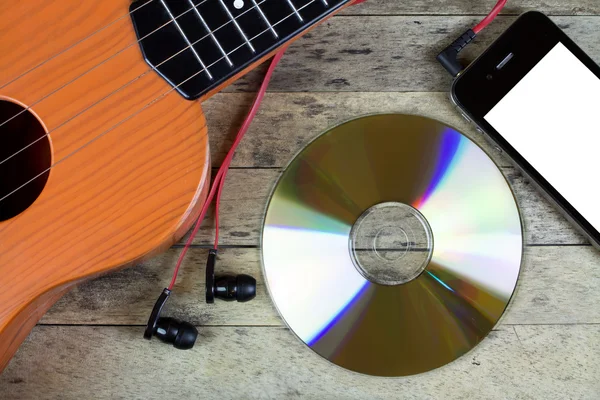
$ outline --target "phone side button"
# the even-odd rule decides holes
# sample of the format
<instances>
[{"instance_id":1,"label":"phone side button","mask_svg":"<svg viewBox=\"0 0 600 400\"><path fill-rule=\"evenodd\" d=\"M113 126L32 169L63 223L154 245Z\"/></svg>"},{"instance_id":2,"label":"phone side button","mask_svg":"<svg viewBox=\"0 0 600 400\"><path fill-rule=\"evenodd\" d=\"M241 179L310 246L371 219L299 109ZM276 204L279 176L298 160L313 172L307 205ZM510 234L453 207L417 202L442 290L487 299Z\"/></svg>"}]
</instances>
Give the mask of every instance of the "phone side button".
<instances>
[{"instance_id":1,"label":"phone side button","mask_svg":"<svg viewBox=\"0 0 600 400\"><path fill-rule=\"evenodd\" d=\"M469 123L471 123L472 122L470 118L463 112L461 111L460 113L465 120Z\"/></svg>"},{"instance_id":2,"label":"phone side button","mask_svg":"<svg viewBox=\"0 0 600 400\"><path fill-rule=\"evenodd\" d=\"M494 146L494 148L499 154L503 154L503 150L498 146Z\"/></svg>"},{"instance_id":3,"label":"phone side button","mask_svg":"<svg viewBox=\"0 0 600 400\"><path fill-rule=\"evenodd\" d=\"M476 131L481 134L483 135L485 134L483 130L478 126L475 126Z\"/></svg>"}]
</instances>

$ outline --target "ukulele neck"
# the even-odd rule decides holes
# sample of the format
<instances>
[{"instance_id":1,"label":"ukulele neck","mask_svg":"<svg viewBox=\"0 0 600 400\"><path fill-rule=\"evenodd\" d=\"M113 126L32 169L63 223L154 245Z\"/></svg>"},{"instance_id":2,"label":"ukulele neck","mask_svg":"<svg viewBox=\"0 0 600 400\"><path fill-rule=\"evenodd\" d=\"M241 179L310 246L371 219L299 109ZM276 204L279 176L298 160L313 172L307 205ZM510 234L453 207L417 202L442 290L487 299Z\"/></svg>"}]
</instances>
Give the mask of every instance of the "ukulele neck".
<instances>
[{"instance_id":1,"label":"ukulele neck","mask_svg":"<svg viewBox=\"0 0 600 400\"><path fill-rule=\"evenodd\" d=\"M142 52L147 63L166 80L176 90L187 99L194 100L217 88L267 55L352 1L347 0L139 0L132 3L130 9L131 16Z\"/></svg>"}]
</instances>

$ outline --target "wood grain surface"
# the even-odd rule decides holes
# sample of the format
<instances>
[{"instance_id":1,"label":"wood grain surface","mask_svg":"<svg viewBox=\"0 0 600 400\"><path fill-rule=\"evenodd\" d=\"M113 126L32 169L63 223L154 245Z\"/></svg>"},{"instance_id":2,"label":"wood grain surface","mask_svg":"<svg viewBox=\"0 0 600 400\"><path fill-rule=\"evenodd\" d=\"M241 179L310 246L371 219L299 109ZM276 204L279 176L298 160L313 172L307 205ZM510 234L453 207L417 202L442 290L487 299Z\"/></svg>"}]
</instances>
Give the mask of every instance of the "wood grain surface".
<instances>
[{"instance_id":1,"label":"wood grain surface","mask_svg":"<svg viewBox=\"0 0 600 400\"><path fill-rule=\"evenodd\" d=\"M344 371L321 358L302 344L286 329L278 327L211 327L203 329L197 347L194 351L174 353L172 348L165 346L154 347L140 339L141 328L125 327L76 327L42 326L35 330L2 379L8 398L62 399L66 398L155 399L173 398L192 399L200 398L327 399L503 399L597 399L599 386L597 379L600 327L596 325L520 325L500 327L471 352L447 366L421 375L399 379L374 378Z\"/></svg>"},{"instance_id":2,"label":"wood grain surface","mask_svg":"<svg viewBox=\"0 0 600 400\"><path fill-rule=\"evenodd\" d=\"M494 2L466 0L423 0L403 1L369 0L357 7L353 7L342 13L346 15L451 15L473 15L477 16L488 13ZM522 0L520 1L509 1L503 10L501 15L517 15L530 10L538 10L550 15L600 15L600 4L595 0Z\"/></svg>"},{"instance_id":3,"label":"wood grain surface","mask_svg":"<svg viewBox=\"0 0 600 400\"><path fill-rule=\"evenodd\" d=\"M181 353L164 344L141 340L146 318L161 289L167 285L181 245L141 264L82 285L63 298L48 312L0 377L1 399L145 398L219 398L406 399L484 398L495 399L597 399L600 395L600 255L523 178L503 155L496 153L456 111L446 97L450 81L432 58L451 38L476 22L494 1L436 0L396 1L368 0L365 4L348 9L291 46L278 71L261 110L234 159L223 197L219 272L250 273L258 278L258 296L252 303L207 305L203 303L204 265L214 223L211 215L197 236L164 314L185 319L199 326L201 336L195 349ZM399 379L379 379L351 373L331 365L310 351L286 329L266 293L260 268L259 231L266 201L279 174L296 152L323 130L348 118L375 112L401 112L427 115L454 126L481 145L501 167L516 195L525 222L525 257L517 290L506 314L491 335L472 351L450 365L422 375ZM536 8L549 13L596 61L600 61L600 4L595 0L530 0L511 2L501 18L488 30L483 32L466 57L473 58L521 12ZM259 71L249 75L203 105L209 129L213 168L219 166L252 100L261 75Z\"/></svg>"},{"instance_id":4,"label":"wood grain surface","mask_svg":"<svg viewBox=\"0 0 600 400\"><path fill-rule=\"evenodd\" d=\"M434 61L437 54L454 39L476 24L481 17L472 16L340 16L332 19L310 33L308 37L294 45L282 61L270 87L272 91L305 91L309 92L320 91L337 92L341 91L396 92L448 91L452 78ZM566 33L574 38L580 47L596 61L600 60L600 45L598 29L600 16L557 16L552 18ZM517 16L501 16L479 36L476 41L461 53L461 58L468 60L479 54L515 20ZM256 91L262 71L255 70L225 90L230 91Z\"/></svg>"}]
</instances>

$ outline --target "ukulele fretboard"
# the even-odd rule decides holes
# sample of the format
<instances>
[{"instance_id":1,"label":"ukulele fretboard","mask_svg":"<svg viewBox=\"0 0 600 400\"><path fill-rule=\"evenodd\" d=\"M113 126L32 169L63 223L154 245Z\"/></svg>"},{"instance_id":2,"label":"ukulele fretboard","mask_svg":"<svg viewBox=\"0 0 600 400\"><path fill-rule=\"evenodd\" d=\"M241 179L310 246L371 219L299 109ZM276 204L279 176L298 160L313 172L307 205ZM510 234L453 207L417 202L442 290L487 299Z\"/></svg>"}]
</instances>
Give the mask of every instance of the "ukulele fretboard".
<instances>
[{"instance_id":1,"label":"ukulele fretboard","mask_svg":"<svg viewBox=\"0 0 600 400\"><path fill-rule=\"evenodd\" d=\"M351 0L141 0L132 3L130 10L138 39L145 58L150 65L186 98L194 100L214 88L333 12Z\"/></svg>"}]
</instances>

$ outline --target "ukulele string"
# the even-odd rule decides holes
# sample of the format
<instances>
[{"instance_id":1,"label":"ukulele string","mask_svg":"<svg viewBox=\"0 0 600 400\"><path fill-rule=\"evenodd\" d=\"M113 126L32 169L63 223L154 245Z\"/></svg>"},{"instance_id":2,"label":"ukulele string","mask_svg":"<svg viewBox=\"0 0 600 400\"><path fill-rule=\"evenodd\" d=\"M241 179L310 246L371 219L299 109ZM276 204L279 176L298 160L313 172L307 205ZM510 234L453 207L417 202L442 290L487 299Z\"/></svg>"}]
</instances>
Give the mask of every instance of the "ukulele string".
<instances>
[{"instance_id":1,"label":"ukulele string","mask_svg":"<svg viewBox=\"0 0 600 400\"><path fill-rule=\"evenodd\" d=\"M125 47L78 76L34 102L19 112L0 124L0 127L26 112L39 103L68 86L74 83L81 78L100 67L124 52L133 46L140 43L153 34L161 30L181 17L210 0L203 0L203 1L177 16L135 41L129 44ZM205 39L243 15L266 1L264 0L263 1L243 12L233 19L227 22L206 35L199 39L199 41ZM22 149L18 152L0 163L1 164L32 145L36 143L34 142ZM142 7L142 5L129 13L129 15L138 10ZM126 15L113 22L113 23L125 17ZM144 4L145 5L155 0L150 0L149 2ZM42 137L37 139L40 140L44 138ZM113 24L111 22L107 27ZM57 56L63 53L61 51ZM35 68L29 71L32 71L38 67ZM108 95L111 96L114 92ZM73 48L75 45L69 48ZM93 34L89 36L90 38ZM21 76L27 75L25 74Z\"/></svg>"},{"instance_id":2,"label":"ukulele string","mask_svg":"<svg viewBox=\"0 0 600 400\"><path fill-rule=\"evenodd\" d=\"M45 60L13 79L1 86L0 85L0 89L1 89L20 79L53 59L54 59L89 39L104 30L137 11L155 0L150 0L145 3L131 11L121 16L94 32L72 45L66 48L54 55Z\"/></svg>"},{"instance_id":3,"label":"ukulele string","mask_svg":"<svg viewBox=\"0 0 600 400\"><path fill-rule=\"evenodd\" d=\"M252 7L240 14L232 20L220 26L176 53L161 62L155 66L148 69L145 72L126 83L84 109L75 114L46 133L19 150L4 159L0 161L0 165L8 161L50 135L50 134L59 129L71 121L80 116L105 100L124 89L159 67L198 43L207 38L219 30L231 23L238 18L267 1L268 0L262 0ZM15 118L28 110L36 104L55 93L59 90L74 82L81 77L103 64L103 62L77 78L23 110L18 113L1 124L0 127L4 124ZM190 9L170 22L174 21L179 17L195 8ZM123 50L110 57L111 58L121 53L126 49ZM231 53L228 54L214 63L219 62ZM200 5L209 0L204 0ZM127 47L134 45L134 42ZM240 49L236 48L232 52ZM205 68L207 69L215 63ZM169 24L167 22L163 27ZM150 35L149 33L144 38Z\"/></svg>"},{"instance_id":4,"label":"ukulele string","mask_svg":"<svg viewBox=\"0 0 600 400\"><path fill-rule=\"evenodd\" d=\"M101 133L67 155L60 159L31 179L4 196L0 200L1 202L45 174L58 165L71 157L88 146L131 119L152 105L166 97L169 94L181 86L201 73L208 69L246 45L245 42L220 58L200 70L182 82L157 97L137 111ZM259 33L248 40L251 41L268 32L273 28L297 13L293 12ZM296 9L296 11L300 11L318 0L311 0L303 6Z\"/></svg>"}]
</instances>

